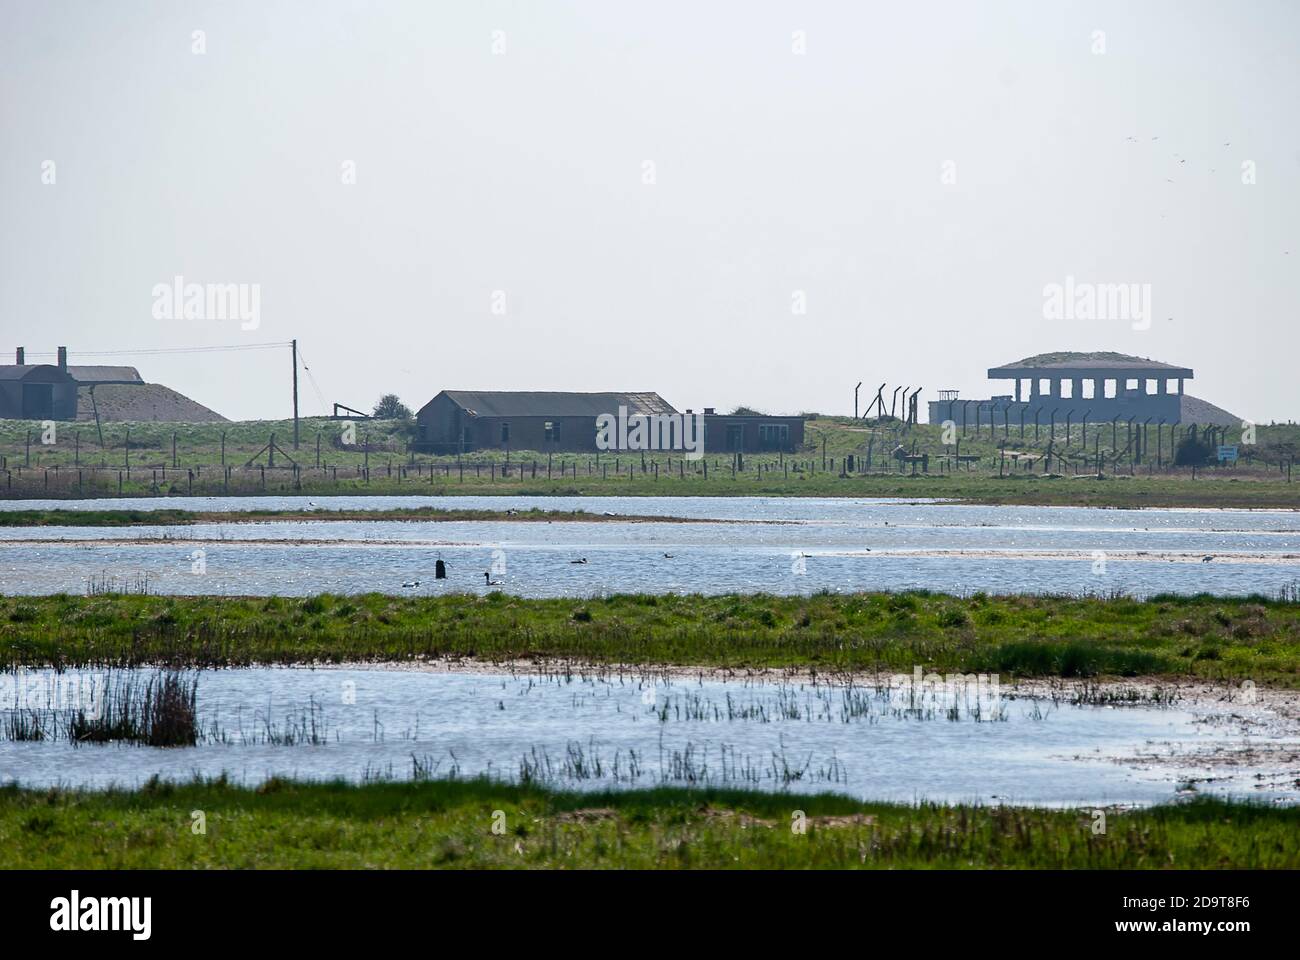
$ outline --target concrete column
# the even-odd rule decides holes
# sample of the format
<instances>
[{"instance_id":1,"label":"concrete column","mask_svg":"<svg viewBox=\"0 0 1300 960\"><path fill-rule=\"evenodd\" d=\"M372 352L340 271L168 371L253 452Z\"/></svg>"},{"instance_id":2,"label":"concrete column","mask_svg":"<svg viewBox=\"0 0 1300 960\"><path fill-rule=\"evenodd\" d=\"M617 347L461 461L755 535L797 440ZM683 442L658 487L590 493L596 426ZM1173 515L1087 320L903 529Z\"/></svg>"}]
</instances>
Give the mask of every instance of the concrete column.
<instances>
[{"instance_id":1,"label":"concrete column","mask_svg":"<svg viewBox=\"0 0 1300 960\"><path fill-rule=\"evenodd\" d=\"M1179 377L1178 382L1178 395L1181 396L1184 394L1184 379Z\"/></svg>"},{"instance_id":2,"label":"concrete column","mask_svg":"<svg viewBox=\"0 0 1300 960\"><path fill-rule=\"evenodd\" d=\"M1015 398L1017 402L1022 402L1022 378L1017 377L1015 381Z\"/></svg>"}]
</instances>

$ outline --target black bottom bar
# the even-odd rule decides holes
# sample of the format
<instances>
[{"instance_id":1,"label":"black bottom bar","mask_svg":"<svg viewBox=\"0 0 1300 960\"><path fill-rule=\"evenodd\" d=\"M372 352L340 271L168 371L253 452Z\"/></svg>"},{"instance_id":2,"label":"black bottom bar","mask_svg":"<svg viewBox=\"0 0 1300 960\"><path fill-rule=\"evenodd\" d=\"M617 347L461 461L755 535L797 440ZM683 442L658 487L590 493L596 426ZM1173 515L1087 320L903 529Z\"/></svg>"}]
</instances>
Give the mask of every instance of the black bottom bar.
<instances>
[{"instance_id":1,"label":"black bottom bar","mask_svg":"<svg viewBox=\"0 0 1300 960\"><path fill-rule=\"evenodd\" d=\"M534 932L539 946L581 931L576 943L655 942L675 928L694 946L712 930L723 940L742 931L802 936L811 951L828 931L856 932L872 942L872 928L893 928L907 941L933 945L1022 942L1024 936L1042 935L1041 949L1119 939L1180 946L1192 939L1226 947L1280 937L1292 926L1296 872L1034 872L932 871L839 873L429 872L14 872L0 873L0 904L6 951L26 942L106 942L212 948L231 946L339 947L352 942L378 950L388 938L433 944L527 941ZM76 925L118 926L118 930L72 930L76 892ZM615 940L591 940L600 933Z\"/></svg>"}]
</instances>

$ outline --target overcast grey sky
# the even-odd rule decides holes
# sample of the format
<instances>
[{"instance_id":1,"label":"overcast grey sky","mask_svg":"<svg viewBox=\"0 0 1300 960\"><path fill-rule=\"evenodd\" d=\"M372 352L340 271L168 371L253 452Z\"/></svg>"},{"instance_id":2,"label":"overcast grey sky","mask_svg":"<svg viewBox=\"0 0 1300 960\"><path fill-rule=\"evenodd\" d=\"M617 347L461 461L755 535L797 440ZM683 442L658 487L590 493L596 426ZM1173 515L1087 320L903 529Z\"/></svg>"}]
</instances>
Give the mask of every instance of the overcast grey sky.
<instances>
[{"instance_id":1,"label":"overcast grey sky","mask_svg":"<svg viewBox=\"0 0 1300 960\"><path fill-rule=\"evenodd\" d=\"M390 389L417 408L441 389L655 389L680 408L747 404L771 412L851 412L856 381L958 389L968 398L1008 389L985 379L986 368L1049 350L1115 350L1194 367L1190 391L1252 420L1300 415L1300 4L1293 2L663 2L255 2L0 0L0 360L11 362L12 348L99 350L298 340L326 399L367 407ZM287 351L117 358L235 419L289 414ZM181 275L187 282L260 285L260 327L245 331L237 320L155 318L153 288ZM1151 284L1151 322L1045 319L1044 286L1075 282ZM303 413L321 412L304 379Z\"/></svg>"}]
</instances>

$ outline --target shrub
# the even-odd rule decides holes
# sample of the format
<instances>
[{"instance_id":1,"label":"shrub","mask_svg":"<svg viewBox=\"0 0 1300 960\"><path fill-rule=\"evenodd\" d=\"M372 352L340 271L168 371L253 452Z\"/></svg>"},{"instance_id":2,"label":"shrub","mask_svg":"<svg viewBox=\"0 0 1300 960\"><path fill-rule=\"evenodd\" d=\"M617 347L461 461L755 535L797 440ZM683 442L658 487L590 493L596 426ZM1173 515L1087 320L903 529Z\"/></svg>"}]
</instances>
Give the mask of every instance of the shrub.
<instances>
[{"instance_id":1,"label":"shrub","mask_svg":"<svg viewBox=\"0 0 1300 960\"><path fill-rule=\"evenodd\" d=\"M941 612L938 618L939 625L946 628L957 628L966 626L970 623L970 619L964 610L954 608L950 608Z\"/></svg>"}]
</instances>

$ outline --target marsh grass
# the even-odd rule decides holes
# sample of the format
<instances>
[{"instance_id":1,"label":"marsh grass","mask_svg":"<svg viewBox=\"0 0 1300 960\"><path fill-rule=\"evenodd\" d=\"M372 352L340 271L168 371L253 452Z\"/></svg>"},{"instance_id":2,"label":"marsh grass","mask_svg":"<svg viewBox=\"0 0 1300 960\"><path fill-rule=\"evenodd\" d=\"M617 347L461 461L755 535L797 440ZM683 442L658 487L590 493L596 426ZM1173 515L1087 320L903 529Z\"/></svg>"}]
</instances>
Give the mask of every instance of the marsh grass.
<instances>
[{"instance_id":1,"label":"marsh grass","mask_svg":"<svg viewBox=\"0 0 1300 960\"><path fill-rule=\"evenodd\" d=\"M194 746L199 740L196 701L198 680L172 672L160 672L142 682L133 675L120 682L106 681L101 709L90 712L80 709L68 725L67 736L75 744L124 742L159 747Z\"/></svg>"},{"instance_id":2,"label":"marsh grass","mask_svg":"<svg viewBox=\"0 0 1300 960\"><path fill-rule=\"evenodd\" d=\"M85 595L89 597L118 595L127 596L142 596L149 595L151 591L150 577L148 573L140 573L125 577L120 577L106 573L93 574L86 580Z\"/></svg>"},{"instance_id":3,"label":"marsh grass","mask_svg":"<svg viewBox=\"0 0 1300 960\"><path fill-rule=\"evenodd\" d=\"M35 708L19 707L0 711L0 740L21 742L65 741L74 745L96 743L126 743L159 747L192 746L202 739L196 711L197 677L188 678L176 672L158 671L152 675L130 674L115 678L110 675L87 689L89 704L82 702L76 706Z\"/></svg>"},{"instance_id":4,"label":"marsh grass","mask_svg":"<svg viewBox=\"0 0 1300 960\"><path fill-rule=\"evenodd\" d=\"M5 712L2 725L0 725L0 739L18 742L37 742L46 740L49 736L47 729L47 721L41 711L34 709L17 709Z\"/></svg>"},{"instance_id":5,"label":"marsh grass","mask_svg":"<svg viewBox=\"0 0 1300 960\"><path fill-rule=\"evenodd\" d=\"M792 668L819 674L854 672L907 673L920 663L929 671L1079 679L1133 676L1189 677L1300 686L1300 604L1284 597L1157 596L1145 600L1117 597L947 595L918 590L906 593L815 594L811 596L735 595L617 595L582 599L525 599L504 594L421 597L374 594L296 598L174 597L131 595L0 597L0 666L161 666L177 669L284 663L392 661L471 658L498 664L526 660L555 666L630 665L646 673L658 665L747 670ZM964 610L970 622L954 626L952 609Z\"/></svg>"},{"instance_id":6,"label":"marsh grass","mask_svg":"<svg viewBox=\"0 0 1300 960\"><path fill-rule=\"evenodd\" d=\"M1106 835L1093 835L1091 811L966 805L864 803L836 793L803 794L720 787L661 787L587 792L446 776L415 782L375 782L365 786L273 780L247 789L220 780L179 784L153 782L138 790L93 791L0 789L0 868L463 868L812 868L1275 869L1300 867L1300 808L1201 798L1147 809L1108 811ZM190 811L205 810L209 833L196 837L188 830ZM796 808L807 816L807 833L793 834L790 821ZM505 814L505 833L492 833L489 812Z\"/></svg>"},{"instance_id":7,"label":"marsh grass","mask_svg":"<svg viewBox=\"0 0 1300 960\"><path fill-rule=\"evenodd\" d=\"M327 723L322 705L317 703L313 695L305 708L290 709L283 716L282 721L278 721L270 703L262 710L254 711L255 730L249 734L244 731L240 722L240 743L280 746L319 746L328 742Z\"/></svg>"}]
</instances>

